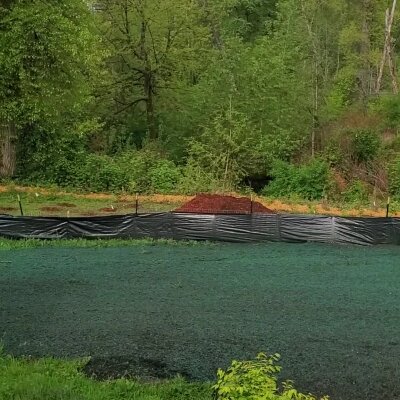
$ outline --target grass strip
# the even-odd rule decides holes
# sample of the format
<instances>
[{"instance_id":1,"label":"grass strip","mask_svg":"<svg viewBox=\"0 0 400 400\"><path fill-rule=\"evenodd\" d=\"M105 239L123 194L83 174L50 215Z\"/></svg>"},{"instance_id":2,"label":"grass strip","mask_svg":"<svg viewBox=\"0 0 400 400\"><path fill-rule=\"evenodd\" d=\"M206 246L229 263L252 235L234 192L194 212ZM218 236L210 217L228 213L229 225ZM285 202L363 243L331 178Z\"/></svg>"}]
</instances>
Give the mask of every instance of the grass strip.
<instances>
[{"instance_id":1,"label":"grass strip","mask_svg":"<svg viewBox=\"0 0 400 400\"><path fill-rule=\"evenodd\" d=\"M189 383L178 377L172 380L149 383L143 383L139 381L123 379L111 381L99 382L87 377L80 371L88 360L68 361L56 359L42 359L36 360L26 359L16 359L9 356L0 355L0 399L7 400L109 400L211 400L211 385L204 383Z\"/></svg>"},{"instance_id":2,"label":"grass strip","mask_svg":"<svg viewBox=\"0 0 400 400\"><path fill-rule=\"evenodd\" d=\"M167 239L153 239L149 238L143 239L132 239L128 240L122 239L62 239L49 240L29 239L14 240L12 239L0 238L0 250L16 250L21 249L44 248L112 248L123 247L146 246L166 245L167 246L191 246L214 245L210 242L190 241L179 241Z\"/></svg>"}]
</instances>

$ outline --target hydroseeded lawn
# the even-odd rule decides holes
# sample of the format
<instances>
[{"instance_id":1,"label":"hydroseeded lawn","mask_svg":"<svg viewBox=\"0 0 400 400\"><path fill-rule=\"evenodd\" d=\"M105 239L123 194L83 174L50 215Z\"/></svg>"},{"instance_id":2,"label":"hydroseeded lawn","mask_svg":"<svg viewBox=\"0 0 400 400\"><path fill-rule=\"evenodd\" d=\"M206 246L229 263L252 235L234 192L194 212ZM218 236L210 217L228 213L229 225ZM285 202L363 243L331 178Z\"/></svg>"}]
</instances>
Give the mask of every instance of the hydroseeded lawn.
<instances>
[{"instance_id":1,"label":"hydroseeded lawn","mask_svg":"<svg viewBox=\"0 0 400 400\"><path fill-rule=\"evenodd\" d=\"M3 339L6 352L16 355L52 356L74 358L91 355L93 359L89 371L104 376L129 373L169 377L179 373L191 379L213 380L217 367L225 367L235 358L253 358L259 351L278 352L282 355L283 377L293 379L301 391L332 395L333 400L367 400L394 399L400 392L400 247L352 247L309 244L305 245L277 244L221 244L194 246L146 245L118 248L48 248L0 251L0 335Z\"/></svg>"}]
</instances>

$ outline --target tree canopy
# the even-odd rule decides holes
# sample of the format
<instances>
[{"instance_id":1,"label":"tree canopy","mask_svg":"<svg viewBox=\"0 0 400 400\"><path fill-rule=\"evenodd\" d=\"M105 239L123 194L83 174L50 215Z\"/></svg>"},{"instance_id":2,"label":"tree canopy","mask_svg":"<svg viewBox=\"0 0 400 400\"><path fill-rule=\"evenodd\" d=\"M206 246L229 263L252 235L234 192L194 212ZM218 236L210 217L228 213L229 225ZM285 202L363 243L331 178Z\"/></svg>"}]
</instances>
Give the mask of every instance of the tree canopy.
<instances>
[{"instance_id":1,"label":"tree canopy","mask_svg":"<svg viewBox=\"0 0 400 400\"><path fill-rule=\"evenodd\" d=\"M164 0L101 0L97 1L9 0L0 5L0 119L3 155L12 151L10 131L13 125L17 163L16 170L0 169L0 175L15 175L18 179L85 187L82 173L94 163L130 175L135 184L115 185L121 189L157 190L143 174L143 165L173 181L168 190L191 191L189 181L196 190L207 190L211 187L242 188L250 178L260 178L278 185L280 171L295 171L282 165L316 165L326 176L326 189L319 192L323 196L340 196L360 188L371 195L397 193L396 174L400 164L398 133L400 125L400 100L397 87L397 61L399 54L395 45L399 34L399 14L394 0ZM138 178L128 165L140 172Z\"/></svg>"}]
</instances>

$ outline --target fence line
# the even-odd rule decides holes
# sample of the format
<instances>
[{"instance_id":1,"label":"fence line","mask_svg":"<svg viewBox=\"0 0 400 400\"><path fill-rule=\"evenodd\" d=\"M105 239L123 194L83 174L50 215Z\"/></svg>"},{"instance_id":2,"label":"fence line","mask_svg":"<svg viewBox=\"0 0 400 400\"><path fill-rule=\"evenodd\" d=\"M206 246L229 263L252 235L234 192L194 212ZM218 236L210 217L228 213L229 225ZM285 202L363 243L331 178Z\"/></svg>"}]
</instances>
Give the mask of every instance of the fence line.
<instances>
[{"instance_id":1,"label":"fence line","mask_svg":"<svg viewBox=\"0 0 400 400\"><path fill-rule=\"evenodd\" d=\"M22 217L0 216L0 236L11 238L63 239L74 238L161 238L181 240L215 240L233 242L313 242L367 245L390 244L400 245L400 218L348 218L325 216L291 215L287 214L215 215L172 213L155 213L138 215L133 214L116 216L64 218L65 217Z\"/></svg>"}]
</instances>

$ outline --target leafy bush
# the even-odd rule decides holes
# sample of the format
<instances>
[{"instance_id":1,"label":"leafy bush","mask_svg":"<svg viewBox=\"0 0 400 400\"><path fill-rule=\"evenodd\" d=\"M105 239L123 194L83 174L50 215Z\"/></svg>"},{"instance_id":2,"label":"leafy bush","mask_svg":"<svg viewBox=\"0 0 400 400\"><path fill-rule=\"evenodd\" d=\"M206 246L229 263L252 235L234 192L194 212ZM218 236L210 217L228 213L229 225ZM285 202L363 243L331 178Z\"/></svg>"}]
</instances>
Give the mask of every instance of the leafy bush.
<instances>
[{"instance_id":1,"label":"leafy bush","mask_svg":"<svg viewBox=\"0 0 400 400\"><path fill-rule=\"evenodd\" d=\"M221 188L226 187L226 182L225 184L219 180L211 173L206 171L194 160L190 158L186 166L182 170L182 174L179 181L177 188L179 193L186 194L190 195L195 194L202 192L216 192L221 190Z\"/></svg>"},{"instance_id":2,"label":"leafy bush","mask_svg":"<svg viewBox=\"0 0 400 400\"><path fill-rule=\"evenodd\" d=\"M88 188L92 191L98 192L103 191L119 191L127 187L128 177L126 173L120 169L112 158L104 155L97 155L91 154L86 157L86 161L77 177L78 181L82 175L83 181L78 183L83 183L82 188Z\"/></svg>"},{"instance_id":3,"label":"leafy bush","mask_svg":"<svg viewBox=\"0 0 400 400\"><path fill-rule=\"evenodd\" d=\"M177 184L179 181L181 176L181 172L179 168L171 161L167 160L160 160L148 172L150 188L153 192L160 193L170 193L176 191Z\"/></svg>"},{"instance_id":4,"label":"leafy bush","mask_svg":"<svg viewBox=\"0 0 400 400\"><path fill-rule=\"evenodd\" d=\"M338 167L342 166L344 159L344 154L342 149L341 148L340 140L334 138L330 140L329 141L326 145L323 152L323 159L327 161L329 163L330 167Z\"/></svg>"},{"instance_id":5,"label":"leafy bush","mask_svg":"<svg viewBox=\"0 0 400 400\"><path fill-rule=\"evenodd\" d=\"M310 163L298 166L282 161L278 161L273 164L271 174L273 178L272 182L263 189L263 194L275 197L290 197L294 195L309 200L321 199L326 193L329 186L329 166L324 160L318 159L314 159Z\"/></svg>"},{"instance_id":6,"label":"leafy bush","mask_svg":"<svg viewBox=\"0 0 400 400\"><path fill-rule=\"evenodd\" d=\"M84 163L86 154L85 139L81 136L66 132L60 132L59 130L46 127L34 126L22 134L18 144L18 151L20 155L18 158L18 178L25 183L52 184L58 184L64 186L69 186L74 184L72 177L76 174L78 166Z\"/></svg>"},{"instance_id":7,"label":"leafy bush","mask_svg":"<svg viewBox=\"0 0 400 400\"><path fill-rule=\"evenodd\" d=\"M161 157L150 151L142 150L144 151L126 151L115 159L118 166L125 173L127 181L127 187L129 191L136 192L146 192L150 190L150 186L148 176L149 171L152 167Z\"/></svg>"},{"instance_id":8,"label":"leafy bush","mask_svg":"<svg viewBox=\"0 0 400 400\"><path fill-rule=\"evenodd\" d=\"M377 98L375 102L371 102L370 108L384 117L384 124L389 127L395 129L400 128L400 95L389 94L383 95L383 94Z\"/></svg>"},{"instance_id":9,"label":"leafy bush","mask_svg":"<svg viewBox=\"0 0 400 400\"><path fill-rule=\"evenodd\" d=\"M63 187L70 187L97 192L117 192L121 191L138 192L151 192L168 193L174 190L181 176L180 171L173 162L166 160L160 159L160 156L146 151L129 151L118 157L113 158L107 155L89 154L83 154L79 156L79 163L78 158L70 160L64 157L61 157L54 161L52 171L49 175L49 181Z\"/></svg>"},{"instance_id":10,"label":"leafy bush","mask_svg":"<svg viewBox=\"0 0 400 400\"><path fill-rule=\"evenodd\" d=\"M342 193L343 197L344 200L349 203L363 203L367 202L369 198L369 194L366 185L362 181L358 180L356 180Z\"/></svg>"},{"instance_id":11,"label":"leafy bush","mask_svg":"<svg viewBox=\"0 0 400 400\"><path fill-rule=\"evenodd\" d=\"M255 170L259 167L262 159L259 140L257 135L258 131L251 123L246 116L233 110L219 111L204 130L201 135L191 140L189 147L189 154L194 163L206 172L212 175L217 180L222 183L222 188L227 189L235 188L243 177Z\"/></svg>"},{"instance_id":12,"label":"leafy bush","mask_svg":"<svg viewBox=\"0 0 400 400\"><path fill-rule=\"evenodd\" d=\"M332 119L341 115L341 114L351 103L352 96L355 82L357 78L357 72L351 67L346 67L341 69L337 75L333 83L331 91L328 94L325 108L325 112L327 117Z\"/></svg>"},{"instance_id":13,"label":"leafy bush","mask_svg":"<svg viewBox=\"0 0 400 400\"><path fill-rule=\"evenodd\" d=\"M381 142L379 136L375 132L368 130L356 130L353 134L351 146L352 148L352 157L357 163L368 162L374 160L377 156L379 152L381 146Z\"/></svg>"},{"instance_id":14,"label":"leafy bush","mask_svg":"<svg viewBox=\"0 0 400 400\"><path fill-rule=\"evenodd\" d=\"M290 381L284 382L282 391L278 387L277 374L281 371L281 367L275 364L280 359L278 354L271 356L260 353L254 361L233 361L230 368L226 371L218 370L218 382L213 386L216 400L313 400L317 399L313 396L300 393L295 389ZM322 398L327 400L327 397Z\"/></svg>"},{"instance_id":15,"label":"leafy bush","mask_svg":"<svg viewBox=\"0 0 400 400\"><path fill-rule=\"evenodd\" d=\"M61 187L71 187L95 192L108 191L119 191L126 188L127 180L127 175L118 166L112 158L104 155L89 154L79 156L79 163L74 162L62 157L56 160L52 167L54 168L51 178L51 182L56 184Z\"/></svg>"},{"instance_id":16,"label":"leafy bush","mask_svg":"<svg viewBox=\"0 0 400 400\"><path fill-rule=\"evenodd\" d=\"M392 196L396 199L400 200L400 157L398 157L390 164L389 169L389 191Z\"/></svg>"}]
</instances>

